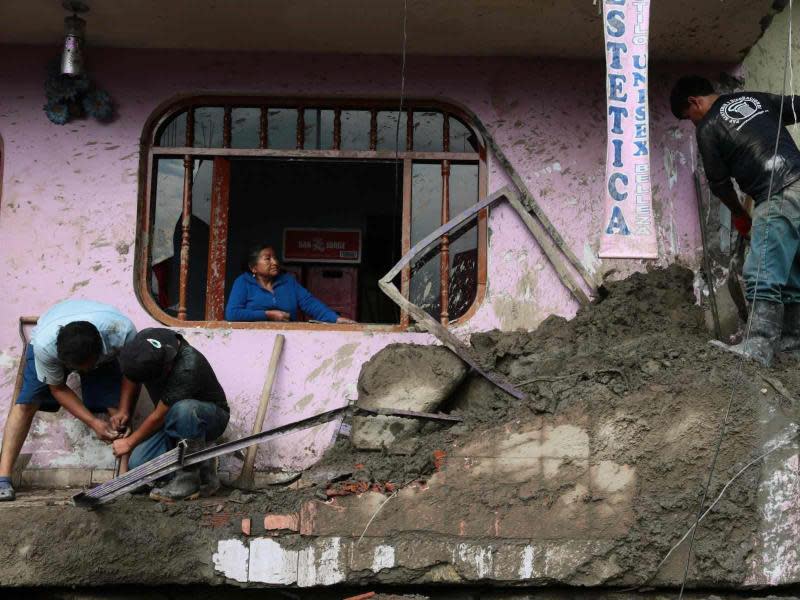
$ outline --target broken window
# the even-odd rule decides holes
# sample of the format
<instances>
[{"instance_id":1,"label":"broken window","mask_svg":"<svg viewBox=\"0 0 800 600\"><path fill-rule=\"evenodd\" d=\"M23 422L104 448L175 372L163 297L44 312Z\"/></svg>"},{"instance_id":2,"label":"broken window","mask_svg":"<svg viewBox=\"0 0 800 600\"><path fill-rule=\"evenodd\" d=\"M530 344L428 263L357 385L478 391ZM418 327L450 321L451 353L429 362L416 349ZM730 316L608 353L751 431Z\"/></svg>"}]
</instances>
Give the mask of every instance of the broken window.
<instances>
[{"instance_id":1,"label":"broken window","mask_svg":"<svg viewBox=\"0 0 800 600\"><path fill-rule=\"evenodd\" d=\"M411 246L486 195L485 154L479 138L454 108L435 105L410 105L399 112L392 102L314 103L253 98L235 102L231 97L189 99L154 120L148 135L148 184L143 192L147 227L140 248L139 276L144 304L162 321L176 326L184 322L220 323L233 282L245 267L247 249L260 241L270 242L282 260L282 268L338 313L361 323L408 325L408 316L379 291L377 282ZM482 296L486 282L486 213L482 212L457 231L450 232L398 277L404 295L443 323L467 318Z\"/></svg>"}]
</instances>

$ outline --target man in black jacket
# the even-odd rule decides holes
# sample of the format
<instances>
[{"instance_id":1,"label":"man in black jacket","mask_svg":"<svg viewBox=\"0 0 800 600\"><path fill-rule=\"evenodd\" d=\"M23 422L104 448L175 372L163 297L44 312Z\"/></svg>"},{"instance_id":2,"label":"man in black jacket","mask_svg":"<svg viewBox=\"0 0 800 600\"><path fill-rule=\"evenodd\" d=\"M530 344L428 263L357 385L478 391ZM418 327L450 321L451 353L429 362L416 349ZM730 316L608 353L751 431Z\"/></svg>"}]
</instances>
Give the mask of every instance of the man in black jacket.
<instances>
[{"instance_id":1,"label":"man in black jacket","mask_svg":"<svg viewBox=\"0 0 800 600\"><path fill-rule=\"evenodd\" d=\"M759 92L745 92L717 95L708 79L690 75L679 80L671 92L671 110L677 119L690 119L696 127L697 142L711 191L731 210L734 227L745 237L752 233L751 247L743 271L748 299L752 305L753 316L749 339L741 344L723 347L769 366L776 351L792 352L800 349L800 174L800 152L785 126L796 123L800 112L800 97L783 97ZM752 197L755 203L752 221L740 203L730 177L735 179L741 190Z\"/></svg>"},{"instance_id":2,"label":"man in black jacket","mask_svg":"<svg viewBox=\"0 0 800 600\"><path fill-rule=\"evenodd\" d=\"M124 346L120 354L120 364L123 374L132 381L144 384L156 408L129 437L117 439L113 444L114 454L119 457L129 456L129 467L134 468L174 448L179 440L186 439L190 445L189 451L197 451L223 434L229 419L229 409L224 392L206 358L180 335L171 330L163 328L149 328L141 331ZM157 500L192 499L213 494L219 487L214 459L198 465L182 469L168 482L152 490L150 497Z\"/></svg>"}]
</instances>

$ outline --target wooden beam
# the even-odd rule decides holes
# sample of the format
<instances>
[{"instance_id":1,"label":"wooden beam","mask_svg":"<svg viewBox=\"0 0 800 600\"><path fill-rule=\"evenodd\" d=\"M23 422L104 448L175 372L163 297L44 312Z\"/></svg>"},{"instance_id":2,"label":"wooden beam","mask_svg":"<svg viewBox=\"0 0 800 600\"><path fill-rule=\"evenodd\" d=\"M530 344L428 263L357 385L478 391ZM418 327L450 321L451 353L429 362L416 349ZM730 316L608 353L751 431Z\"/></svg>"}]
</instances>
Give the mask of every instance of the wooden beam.
<instances>
[{"instance_id":1,"label":"wooden beam","mask_svg":"<svg viewBox=\"0 0 800 600\"><path fill-rule=\"evenodd\" d=\"M484 139L487 146L504 169L519 193L519 201L528 213L532 212L540 224L539 228L552 240L547 249L543 246L548 258L559 273L559 277L566 283L567 277L571 283L568 287L579 288L580 286L558 256L559 251L582 278L586 286L591 290L592 294L596 295L596 284L593 276L577 257L533 197L524 182L503 151L476 115L469 113L470 122ZM561 267L555 263L561 263Z\"/></svg>"},{"instance_id":2,"label":"wooden beam","mask_svg":"<svg viewBox=\"0 0 800 600\"><path fill-rule=\"evenodd\" d=\"M442 225L411 248L378 283L382 291L405 312L415 319L417 323L468 364L473 369L502 390L519 399L523 399L527 396L500 375L483 369L473 351L444 326L431 317L428 313L408 300L396 287L393 283L394 278L411 264L424 251L442 237L493 204L504 199L508 201L525 223L529 230L540 245L552 248L552 240L549 240L543 228L523 206L516 193L505 187L472 206ZM570 277L564 276L562 280L568 288L582 304L589 304L589 299L583 289L575 285Z\"/></svg>"}]
</instances>

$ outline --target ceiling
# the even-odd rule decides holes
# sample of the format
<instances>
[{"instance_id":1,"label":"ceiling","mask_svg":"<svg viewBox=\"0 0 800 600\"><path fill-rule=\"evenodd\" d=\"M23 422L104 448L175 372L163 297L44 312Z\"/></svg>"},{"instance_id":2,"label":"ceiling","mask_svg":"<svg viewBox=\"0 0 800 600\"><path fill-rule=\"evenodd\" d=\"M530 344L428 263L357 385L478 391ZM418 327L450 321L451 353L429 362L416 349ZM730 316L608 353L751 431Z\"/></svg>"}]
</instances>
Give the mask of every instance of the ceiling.
<instances>
[{"instance_id":1,"label":"ceiling","mask_svg":"<svg viewBox=\"0 0 800 600\"><path fill-rule=\"evenodd\" d=\"M93 46L145 48L206 49L329 53L398 54L402 43L403 0L83 0L89 4L87 40ZM506 56L578 58L600 58L603 54L602 26L595 0L408 0L407 43L408 53L425 55ZM769 13L773 0L652 0L651 35L651 56L655 60L738 61L761 34L760 20ZM58 45L63 34L63 11L60 0L1 0L0 5L0 44Z\"/></svg>"}]
</instances>

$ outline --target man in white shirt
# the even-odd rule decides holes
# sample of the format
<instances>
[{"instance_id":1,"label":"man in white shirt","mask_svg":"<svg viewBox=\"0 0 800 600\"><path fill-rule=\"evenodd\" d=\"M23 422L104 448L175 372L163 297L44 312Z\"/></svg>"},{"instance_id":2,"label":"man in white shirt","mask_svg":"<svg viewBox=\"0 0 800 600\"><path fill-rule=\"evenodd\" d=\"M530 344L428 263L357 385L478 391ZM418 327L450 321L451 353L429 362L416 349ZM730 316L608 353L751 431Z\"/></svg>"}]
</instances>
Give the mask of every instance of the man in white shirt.
<instances>
[{"instance_id":1,"label":"man in white shirt","mask_svg":"<svg viewBox=\"0 0 800 600\"><path fill-rule=\"evenodd\" d=\"M4 428L0 458L0 501L15 500L15 492L10 479L12 468L30 429L33 418L38 410L54 412L63 407L93 430L99 439L109 443L116 439L128 422L140 386L122 376L117 357L123 345L137 334L131 321L112 306L87 300L68 300L55 305L40 318L26 353L22 388L9 414ZM72 370L80 373L83 401L66 384L67 377ZM95 414L106 412L111 416L109 423Z\"/></svg>"}]
</instances>

